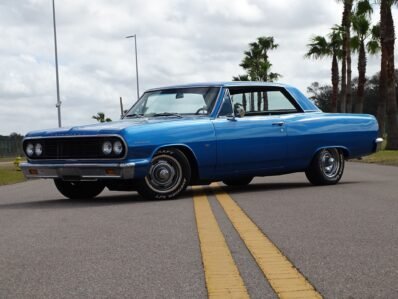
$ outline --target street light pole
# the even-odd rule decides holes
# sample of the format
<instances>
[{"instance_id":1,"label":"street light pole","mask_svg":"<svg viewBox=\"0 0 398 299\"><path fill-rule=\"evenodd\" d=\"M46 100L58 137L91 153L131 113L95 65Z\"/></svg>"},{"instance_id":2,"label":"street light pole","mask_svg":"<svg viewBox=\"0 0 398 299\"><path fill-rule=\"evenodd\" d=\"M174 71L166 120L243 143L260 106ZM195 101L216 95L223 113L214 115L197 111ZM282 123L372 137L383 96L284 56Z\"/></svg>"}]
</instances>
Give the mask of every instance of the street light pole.
<instances>
[{"instance_id":1,"label":"street light pole","mask_svg":"<svg viewBox=\"0 0 398 299\"><path fill-rule=\"evenodd\" d=\"M55 12L55 7L54 0L52 0L53 12L53 20L54 36L55 56L56 76L56 82L57 96L57 100L56 107L58 110L58 126L60 127L62 126L61 121L61 103L60 99L59 82L58 62L57 43L56 25Z\"/></svg>"},{"instance_id":2,"label":"street light pole","mask_svg":"<svg viewBox=\"0 0 398 299\"><path fill-rule=\"evenodd\" d=\"M136 69L136 77L137 93L137 101L139 98L139 83L138 66L138 61L137 44L137 38L136 34L133 35L125 37L128 38L134 38L135 44L135 53Z\"/></svg>"}]
</instances>

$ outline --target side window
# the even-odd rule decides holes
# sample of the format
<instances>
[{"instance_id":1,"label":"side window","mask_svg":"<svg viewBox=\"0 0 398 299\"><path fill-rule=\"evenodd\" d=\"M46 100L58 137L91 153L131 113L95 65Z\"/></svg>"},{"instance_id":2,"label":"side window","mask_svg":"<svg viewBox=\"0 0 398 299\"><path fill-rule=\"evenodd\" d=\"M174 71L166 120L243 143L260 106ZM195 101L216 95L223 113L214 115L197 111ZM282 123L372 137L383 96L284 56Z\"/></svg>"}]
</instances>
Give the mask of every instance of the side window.
<instances>
[{"instance_id":1,"label":"side window","mask_svg":"<svg viewBox=\"0 0 398 299\"><path fill-rule=\"evenodd\" d=\"M223 103L219 113L219 116L225 116L232 115L233 112L232 107L231 99L228 92L224 96Z\"/></svg>"},{"instance_id":2,"label":"side window","mask_svg":"<svg viewBox=\"0 0 398 299\"><path fill-rule=\"evenodd\" d=\"M267 92L268 102L268 111L293 111L295 112L296 110L295 106L290 102L282 92L278 91L269 91Z\"/></svg>"},{"instance_id":3,"label":"side window","mask_svg":"<svg viewBox=\"0 0 398 299\"><path fill-rule=\"evenodd\" d=\"M231 90L231 94L233 105L239 104L245 111L245 117L261 115L271 115L293 113L298 112L298 110L288 97L284 94L282 90L274 88L268 88L256 89L250 88L244 89L240 88L239 90Z\"/></svg>"}]
</instances>

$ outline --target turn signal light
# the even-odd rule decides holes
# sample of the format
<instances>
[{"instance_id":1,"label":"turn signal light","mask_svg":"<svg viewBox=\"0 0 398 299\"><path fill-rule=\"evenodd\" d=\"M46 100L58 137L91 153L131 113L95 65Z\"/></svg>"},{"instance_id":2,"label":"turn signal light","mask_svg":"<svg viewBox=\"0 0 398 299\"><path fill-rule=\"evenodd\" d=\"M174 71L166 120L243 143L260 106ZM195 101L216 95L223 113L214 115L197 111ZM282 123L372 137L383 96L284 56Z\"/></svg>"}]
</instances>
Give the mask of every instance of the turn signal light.
<instances>
[{"instance_id":1,"label":"turn signal light","mask_svg":"<svg viewBox=\"0 0 398 299\"><path fill-rule=\"evenodd\" d=\"M29 174L34 175L38 175L38 170L36 169L29 169Z\"/></svg>"},{"instance_id":2,"label":"turn signal light","mask_svg":"<svg viewBox=\"0 0 398 299\"><path fill-rule=\"evenodd\" d=\"M109 175L117 175L117 174L114 169L105 169L106 174Z\"/></svg>"}]
</instances>

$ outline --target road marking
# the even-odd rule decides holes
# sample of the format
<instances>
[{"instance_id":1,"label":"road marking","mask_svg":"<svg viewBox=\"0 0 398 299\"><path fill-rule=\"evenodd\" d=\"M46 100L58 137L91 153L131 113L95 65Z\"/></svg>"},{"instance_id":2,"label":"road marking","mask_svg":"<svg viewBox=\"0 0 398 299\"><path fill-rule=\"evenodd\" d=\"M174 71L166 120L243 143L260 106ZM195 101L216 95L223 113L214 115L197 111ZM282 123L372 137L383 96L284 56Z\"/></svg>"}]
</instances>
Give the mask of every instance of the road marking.
<instances>
[{"instance_id":1,"label":"road marking","mask_svg":"<svg viewBox=\"0 0 398 299\"><path fill-rule=\"evenodd\" d=\"M217 184L212 184L213 190L217 199L223 208L233 225L244 242L276 293L281 298L323 298L306 279L270 240L266 236L225 191Z\"/></svg>"},{"instance_id":2,"label":"road marking","mask_svg":"<svg viewBox=\"0 0 398 299\"><path fill-rule=\"evenodd\" d=\"M195 187L193 196L196 220L199 237L207 289L209 298L249 298L249 295L228 247L211 208L207 197L201 187Z\"/></svg>"}]
</instances>

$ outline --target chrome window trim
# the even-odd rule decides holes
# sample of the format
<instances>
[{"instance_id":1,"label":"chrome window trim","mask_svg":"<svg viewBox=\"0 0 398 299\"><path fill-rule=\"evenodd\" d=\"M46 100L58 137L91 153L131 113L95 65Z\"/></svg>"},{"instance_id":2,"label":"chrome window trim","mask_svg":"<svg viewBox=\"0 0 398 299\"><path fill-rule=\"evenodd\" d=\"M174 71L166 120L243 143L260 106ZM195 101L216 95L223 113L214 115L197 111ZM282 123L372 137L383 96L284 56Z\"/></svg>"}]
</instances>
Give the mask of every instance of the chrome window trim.
<instances>
[{"instance_id":1,"label":"chrome window trim","mask_svg":"<svg viewBox=\"0 0 398 299\"><path fill-rule=\"evenodd\" d=\"M283 86L273 85L274 84L270 85L243 85L238 87L276 87L284 90L291 97L292 101L290 100L286 97L288 101L292 103L293 106L297 105L299 109L298 110L296 106L296 111L288 114L301 114L305 112L306 112L295 98L289 91L288 89ZM231 95L229 90L229 86L225 86L224 89L227 91L230 98L234 117L236 117L234 109ZM222 106L225 100L225 93L221 104L215 118L221 118L225 116L219 116L219 114L222 108ZM258 116L272 116L270 115L255 115ZM274 114L279 116L282 115L286 115L284 114ZM319 111L313 111L316 112L321 112ZM249 115L245 117L250 117ZM294 101L294 104L291 102ZM230 86L233 87L235 86Z\"/></svg>"},{"instance_id":2,"label":"chrome window trim","mask_svg":"<svg viewBox=\"0 0 398 299\"><path fill-rule=\"evenodd\" d=\"M224 88L221 86L189 86L179 87L175 87L171 86L173 87L158 88L146 90L141 96L127 111L123 116L121 119L124 120L128 112L134 108L142 97L143 97L145 93L150 92L166 90L173 89L182 89L201 88L219 88L218 93L215 99L215 102L212 111L205 115L203 116L211 117L211 116L215 111L219 97L220 97L221 91ZM187 114L190 115L195 115L193 114Z\"/></svg>"},{"instance_id":3,"label":"chrome window trim","mask_svg":"<svg viewBox=\"0 0 398 299\"><path fill-rule=\"evenodd\" d=\"M228 118L228 116L221 116L219 115L221 111L223 105L226 100L226 95L228 95L231 103L232 109L232 114L234 118L235 116L234 109L230 92L229 93L229 88L225 87L224 88L225 90L224 95L222 100L221 105L220 105L215 118Z\"/></svg>"},{"instance_id":4,"label":"chrome window trim","mask_svg":"<svg viewBox=\"0 0 398 299\"><path fill-rule=\"evenodd\" d=\"M101 138L112 137L116 137L120 139L125 147L125 152L124 156L117 158L118 157L102 158L95 158L73 159L37 159L31 158L27 156L29 161L44 161L42 162L58 160L61 161L78 161L111 160L124 160L127 156L128 152L128 148L127 144L125 140L121 135L117 134L96 134L94 135L72 135L50 136L41 136L25 137L22 142L23 145L25 141L33 140L44 139L69 138L88 138L92 137L96 138L101 137ZM23 150L26 156L25 150L25 148L24 147Z\"/></svg>"}]
</instances>

